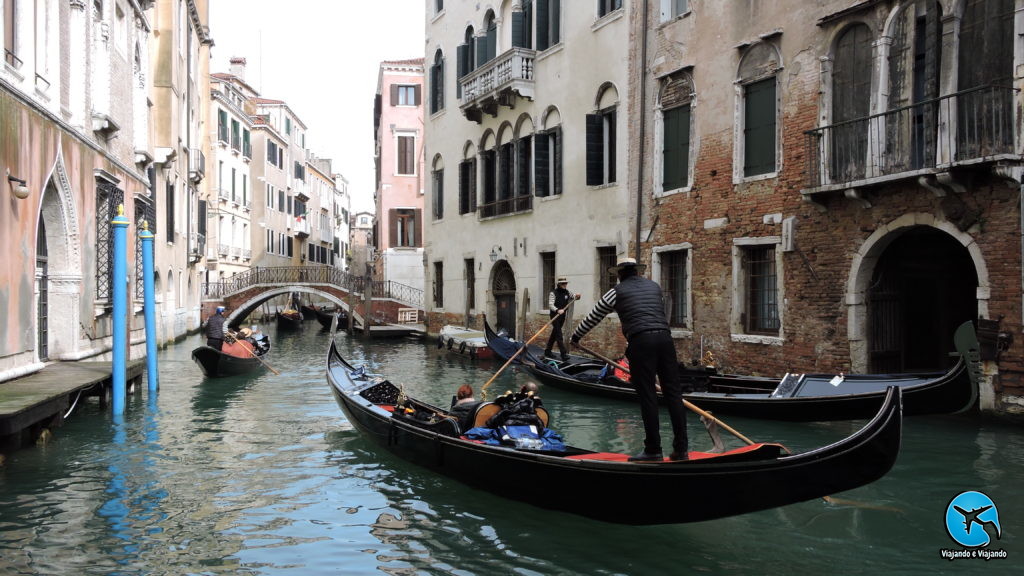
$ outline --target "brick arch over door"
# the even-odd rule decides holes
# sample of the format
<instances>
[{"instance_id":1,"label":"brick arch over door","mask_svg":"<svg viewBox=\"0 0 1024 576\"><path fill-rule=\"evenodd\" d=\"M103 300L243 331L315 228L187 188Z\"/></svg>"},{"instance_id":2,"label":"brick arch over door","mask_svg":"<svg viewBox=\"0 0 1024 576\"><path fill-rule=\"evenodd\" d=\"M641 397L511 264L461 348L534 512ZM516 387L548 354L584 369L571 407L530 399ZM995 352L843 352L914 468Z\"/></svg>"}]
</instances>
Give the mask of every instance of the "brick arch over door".
<instances>
[{"instance_id":1,"label":"brick arch over door","mask_svg":"<svg viewBox=\"0 0 1024 576\"><path fill-rule=\"evenodd\" d=\"M988 303L990 291L990 277L981 250L971 235L961 231L954 225L931 214L914 213L904 215L880 227L865 240L853 257L846 290L845 301L847 308L848 336L851 358L851 367L854 372L868 372L870 368L869 297L875 277L876 269L887 249L897 240L912 230L928 229L943 233L962 246L977 278L976 298L977 316L983 318L988 317Z\"/></svg>"}]
</instances>

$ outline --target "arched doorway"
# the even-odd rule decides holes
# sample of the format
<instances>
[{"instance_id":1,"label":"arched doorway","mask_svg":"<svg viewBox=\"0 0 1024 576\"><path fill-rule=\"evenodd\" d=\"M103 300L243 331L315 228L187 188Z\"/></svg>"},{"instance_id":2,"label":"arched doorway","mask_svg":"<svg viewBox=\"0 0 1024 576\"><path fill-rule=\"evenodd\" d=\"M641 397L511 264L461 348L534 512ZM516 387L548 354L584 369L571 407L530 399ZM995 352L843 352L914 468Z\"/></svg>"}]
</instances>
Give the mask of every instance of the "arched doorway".
<instances>
[{"instance_id":1,"label":"arched doorway","mask_svg":"<svg viewBox=\"0 0 1024 576\"><path fill-rule=\"evenodd\" d=\"M78 216L62 157L59 150L53 169L44 186L37 219L36 236L36 310L37 354L40 361L51 359L76 359L80 357L82 344L79 335L81 329L80 310L82 283L82 263ZM49 315L51 309L60 313Z\"/></svg>"},{"instance_id":2,"label":"arched doorway","mask_svg":"<svg viewBox=\"0 0 1024 576\"><path fill-rule=\"evenodd\" d=\"M939 370L947 369L954 360L947 354L953 350L953 332L962 322L978 318L978 274L970 253L961 242L941 230L926 226L908 227L890 242L878 257L867 292L869 373L888 373Z\"/></svg>"},{"instance_id":3,"label":"arched doorway","mask_svg":"<svg viewBox=\"0 0 1024 576\"><path fill-rule=\"evenodd\" d=\"M492 292L495 298L496 316L496 330L504 330L511 337L516 336L516 284L514 272L511 267L506 261L502 260L495 264L492 277Z\"/></svg>"}]
</instances>

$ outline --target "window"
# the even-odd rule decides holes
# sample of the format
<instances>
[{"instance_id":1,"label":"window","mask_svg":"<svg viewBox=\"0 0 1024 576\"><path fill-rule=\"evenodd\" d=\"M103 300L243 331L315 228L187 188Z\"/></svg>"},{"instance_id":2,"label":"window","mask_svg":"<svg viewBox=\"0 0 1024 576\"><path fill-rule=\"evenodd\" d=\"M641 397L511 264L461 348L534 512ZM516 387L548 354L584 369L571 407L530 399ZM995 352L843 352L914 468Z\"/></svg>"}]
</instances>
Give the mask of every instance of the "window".
<instances>
[{"instance_id":1,"label":"window","mask_svg":"<svg viewBox=\"0 0 1024 576\"><path fill-rule=\"evenodd\" d=\"M276 143L268 140L267 145L267 163L274 165L278 165L279 149Z\"/></svg>"},{"instance_id":2,"label":"window","mask_svg":"<svg viewBox=\"0 0 1024 576\"><path fill-rule=\"evenodd\" d=\"M555 286L556 272L556 252L540 252L540 267L541 273L539 291L540 298L539 299L541 309L546 309L548 302L548 295Z\"/></svg>"},{"instance_id":3,"label":"window","mask_svg":"<svg viewBox=\"0 0 1024 576\"><path fill-rule=\"evenodd\" d=\"M275 234L269 227L266 231L266 239L265 251L269 254L274 254L274 238Z\"/></svg>"},{"instance_id":4,"label":"window","mask_svg":"<svg viewBox=\"0 0 1024 576\"><path fill-rule=\"evenodd\" d=\"M614 183L616 179L616 111L614 107L595 114L587 114L586 119L586 184L592 186Z\"/></svg>"},{"instance_id":5,"label":"window","mask_svg":"<svg viewBox=\"0 0 1024 576\"><path fill-rule=\"evenodd\" d=\"M666 313L670 326L677 327L688 327L688 250L673 250L659 253L661 272L660 282L665 300Z\"/></svg>"},{"instance_id":6,"label":"window","mask_svg":"<svg viewBox=\"0 0 1024 576\"><path fill-rule=\"evenodd\" d=\"M391 106L418 106L420 103L420 85L403 85L393 84L391 87Z\"/></svg>"},{"instance_id":7,"label":"window","mask_svg":"<svg viewBox=\"0 0 1024 576\"><path fill-rule=\"evenodd\" d=\"M293 177L298 180L305 180L305 168L304 164L298 161L295 161L293 167Z\"/></svg>"},{"instance_id":8,"label":"window","mask_svg":"<svg viewBox=\"0 0 1024 576\"><path fill-rule=\"evenodd\" d=\"M438 13L442 12L444 9L444 5L443 0L436 0L435 3L435 12Z\"/></svg>"},{"instance_id":9,"label":"window","mask_svg":"<svg viewBox=\"0 0 1024 576\"><path fill-rule=\"evenodd\" d=\"M265 186L266 206L271 209L274 209L276 205L276 197L275 192L273 186L268 183Z\"/></svg>"},{"instance_id":10,"label":"window","mask_svg":"<svg viewBox=\"0 0 1024 576\"><path fill-rule=\"evenodd\" d=\"M236 193L236 187L237 171L235 167L231 169L230 194L231 201L237 204L238 201Z\"/></svg>"},{"instance_id":11,"label":"window","mask_svg":"<svg viewBox=\"0 0 1024 576\"><path fill-rule=\"evenodd\" d=\"M4 59L7 64L17 69L21 67L21 61L17 56L17 49L16 36L17 28L15 24L15 5L21 0L8 0L4 2L3 25L4 49Z\"/></svg>"},{"instance_id":12,"label":"window","mask_svg":"<svg viewBox=\"0 0 1024 576\"><path fill-rule=\"evenodd\" d=\"M775 254L775 244L765 245L743 246L742 251L743 290L744 306L742 319L743 329L750 334L760 334L777 335L780 327L778 304L777 277Z\"/></svg>"},{"instance_id":13,"label":"window","mask_svg":"<svg viewBox=\"0 0 1024 576\"><path fill-rule=\"evenodd\" d=\"M165 194L166 206L165 204L166 218L166 240L169 244L174 242L175 218L175 191L174 186L169 180L166 184Z\"/></svg>"},{"instance_id":14,"label":"window","mask_svg":"<svg viewBox=\"0 0 1024 576\"><path fill-rule=\"evenodd\" d=\"M232 150L236 151L240 151L241 146L240 125L237 120L231 119L231 146Z\"/></svg>"},{"instance_id":15,"label":"window","mask_svg":"<svg viewBox=\"0 0 1024 576\"><path fill-rule=\"evenodd\" d=\"M661 16L660 20L664 22L678 17L689 12L689 0L661 0Z\"/></svg>"},{"instance_id":16,"label":"window","mask_svg":"<svg viewBox=\"0 0 1024 576\"><path fill-rule=\"evenodd\" d=\"M430 70L430 85L431 89L430 112L435 113L443 109L445 105L444 98L444 62L442 52L438 49L435 54L434 63Z\"/></svg>"},{"instance_id":17,"label":"window","mask_svg":"<svg viewBox=\"0 0 1024 576\"><path fill-rule=\"evenodd\" d=\"M480 158L483 172L483 205L482 216L494 216L497 199L497 152L493 149L482 151Z\"/></svg>"},{"instance_id":18,"label":"window","mask_svg":"<svg viewBox=\"0 0 1024 576\"><path fill-rule=\"evenodd\" d=\"M400 135L396 137L397 141L397 153L396 160L397 164L396 173L399 175L416 175L415 162L415 147L416 141L415 136L405 135Z\"/></svg>"},{"instance_id":19,"label":"window","mask_svg":"<svg viewBox=\"0 0 1024 576\"><path fill-rule=\"evenodd\" d=\"M598 276L599 280L598 285L599 291L598 298L617 284L617 274L608 270L616 265L616 246L597 247L597 254Z\"/></svg>"},{"instance_id":20,"label":"window","mask_svg":"<svg viewBox=\"0 0 1024 576\"><path fill-rule=\"evenodd\" d=\"M285 189L277 189L278 195L277 210L282 213L286 211L285 196ZM289 205L289 213L290 211L290 203Z\"/></svg>"},{"instance_id":21,"label":"window","mask_svg":"<svg viewBox=\"0 0 1024 576\"><path fill-rule=\"evenodd\" d=\"M242 156L248 159L251 159L252 155L250 133L249 129L243 129L242 134Z\"/></svg>"},{"instance_id":22,"label":"window","mask_svg":"<svg viewBox=\"0 0 1024 576\"><path fill-rule=\"evenodd\" d=\"M475 259L464 259L465 269L465 282L467 310L473 310L476 308L475 299Z\"/></svg>"},{"instance_id":23,"label":"window","mask_svg":"<svg viewBox=\"0 0 1024 576\"><path fill-rule=\"evenodd\" d=\"M743 117L744 127L744 156L743 173L745 178L775 172L776 168L776 78L773 77L744 86L744 113Z\"/></svg>"},{"instance_id":24,"label":"window","mask_svg":"<svg viewBox=\"0 0 1024 576\"><path fill-rule=\"evenodd\" d=\"M476 208L476 180L477 176L476 161L473 157L465 160L459 164L459 215L475 212Z\"/></svg>"},{"instance_id":25,"label":"window","mask_svg":"<svg viewBox=\"0 0 1024 576\"><path fill-rule=\"evenodd\" d=\"M865 118L870 115L870 98L864 96L871 92L873 38L869 27L864 24L857 24L844 31L837 42L833 59L832 78L832 126L830 130L831 174L833 181L850 181L865 178L868 134Z\"/></svg>"},{"instance_id":26,"label":"window","mask_svg":"<svg viewBox=\"0 0 1024 576\"><path fill-rule=\"evenodd\" d=\"M480 66L492 60L496 57L497 41L497 27L495 15L493 11L489 11L485 16L485 35L481 36L477 38L477 65Z\"/></svg>"},{"instance_id":27,"label":"window","mask_svg":"<svg viewBox=\"0 0 1024 576\"><path fill-rule=\"evenodd\" d=\"M389 245L392 247L419 247L422 245L420 237L419 226L421 209L401 208L390 210L390 232Z\"/></svg>"},{"instance_id":28,"label":"window","mask_svg":"<svg viewBox=\"0 0 1024 576\"><path fill-rule=\"evenodd\" d=\"M528 48L532 48L533 12L533 5L532 0L521 0L521 10L512 12L511 33L511 43L513 47Z\"/></svg>"},{"instance_id":29,"label":"window","mask_svg":"<svg viewBox=\"0 0 1024 576\"><path fill-rule=\"evenodd\" d=\"M433 287L433 303L436 308L440 308L444 306L443 297L443 262L434 262Z\"/></svg>"},{"instance_id":30,"label":"window","mask_svg":"<svg viewBox=\"0 0 1024 576\"><path fill-rule=\"evenodd\" d=\"M248 175L244 174L242 176L242 206L249 206L248 191Z\"/></svg>"},{"instance_id":31,"label":"window","mask_svg":"<svg viewBox=\"0 0 1024 576\"><path fill-rule=\"evenodd\" d=\"M602 17L622 7L622 0L598 0L598 17Z\"/></svg>"},{"instance_id":32,"label":"window","mask_svg":"<svg viewBox=\"0 0 1024 576\"><path fill-rule=\"evenodd\" d=\"M443 182L444 169L435 167L435 169L432 173L432 200L433 220L439 220L443 218L444 199ZM435 165L439 164L436 160Z\"/></svg>"},{"instance_id":33,"label":"window","mask_svg":"<svg viewBox=\"0 0 1024 576\"><path fill-rule=\"evenodd\" d=\"M290 117L285 117L285 133L290 136L292 129L292 123Z\"/></svg>"},{"instance_id":34,"label":"window","mask_svg":"<svg viewBox=\"0 0 1024 576\"><path fill-rule=\"evenodd\" d=\"M560 43L560 11L561 0L536 0L536 48L539 52L545 50Z\"/></svg>"},{"instance_id":35,"label":"window","mask_svg":"<svg viewBox=\"0 0 1024 576\"><path fill-rule=\"evenodd\" d=\"M513 211L514 179L514 144L510 141L500 145L498 149L497 182L497 201L496 210L498 214L505 214Z\"/></svg>"},{"instance_id":36,"label":"window","mask_svg":"<svg viewBox=\"0 0 1024 576\"><path fill-rule=\"evenodd\" d=\"M532 135L523 135L516 142L516 195L520 198L516 201L519 209L524 209L529 206L525 206L533 192L533 184L531 176L533 165L533 139Z\"/></svg>"},{"instance_id":37,"label":"window","mask_svg":"<svg viewBox=\"0 0 1024 576\"><path fill-rule=\"evenodd\" d=\"M109 301L112 297L114 256L113 251L113 228L111 222L116 215L118 206L123 204L124 193L114 183L104 180L96 179L96 240L97 244L96 267L96 299Z\"/></svg>"},{"instance_id":38,"label":"window","mask_svg":"<svg viewBox=\"0 0 1024 576\"><path fill-rule=\"evenodd\" d=\"M462 94L461 79L474 70L476 66L475 45L474 30L472 26L466 28L464 35L464 43L458 46L456 51L457 63L456 94L457 98L461 98Z\"/></svg>"},{"instance_id":39,"label":"window","mask_svg":"<svg viewBox=\"0 0 1024 576\"><path fill-rule=\"evenodd\" d=\"M229 140L228 131L228 116L226 111L222 109L218 109L218 140L226 144Z\"/></svg>"},{"instance_id":40,"label":"window","mask_svg":"<svg viewBox=\"0 0 1024 576\"><path fill-rule=\"evenodd\" d=\"M690 149L692 85L688 76L681 73L668 78L661 90L660 103L662 110L662 126L663 130L661 163L662 183L662 191L671 191L689 186L690 178Z\"/></svg>"}]
</instances>

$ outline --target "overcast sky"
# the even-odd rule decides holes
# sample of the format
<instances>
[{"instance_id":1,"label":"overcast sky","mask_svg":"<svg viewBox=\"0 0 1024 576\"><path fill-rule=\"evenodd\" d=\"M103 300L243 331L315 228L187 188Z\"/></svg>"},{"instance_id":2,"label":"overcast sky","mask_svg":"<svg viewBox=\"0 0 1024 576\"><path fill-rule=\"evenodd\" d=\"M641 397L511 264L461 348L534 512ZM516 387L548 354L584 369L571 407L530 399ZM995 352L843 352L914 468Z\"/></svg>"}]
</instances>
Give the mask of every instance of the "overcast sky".
<instances>
[{"instance_id":1,"label":"overcast sky","mask_svg":"<svg viewBox=\"0 0 1024 576\"><path fill-rule=\"evenodd\" d=\"M210 33L215 43L212 49L211 72L228 72L230 57L241 56L247 58L246 81L265 97L284 100L307 127L306 145L318 156L332 159L334 171L343 174L349 182L354 212L373 209L374 168L373 159L373 106L379 62L420 57L424 55L424 0L210 0Z\"/></svg>"}]
</instances>

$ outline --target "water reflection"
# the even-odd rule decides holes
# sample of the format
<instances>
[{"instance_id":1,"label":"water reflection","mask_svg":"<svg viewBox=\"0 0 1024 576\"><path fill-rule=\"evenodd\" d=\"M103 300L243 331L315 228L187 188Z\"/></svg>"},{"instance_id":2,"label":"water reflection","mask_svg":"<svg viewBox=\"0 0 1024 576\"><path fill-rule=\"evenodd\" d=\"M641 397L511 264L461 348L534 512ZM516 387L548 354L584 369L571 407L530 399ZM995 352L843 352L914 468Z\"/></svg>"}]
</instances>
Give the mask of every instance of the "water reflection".
<instances>
[{"instance_id":1,"label":"water reflection","mask_svg":"<svg viewBox=\"0 0 1024 576\"><path fill-rule=\"evenodd\" d=\"M122 421L115 421L104 408L87 403L48 444L12 454L0 472L0 574L310 574L314 573L589 574L677 573L693 570L714 574L835 572L840 565L845 573L959 573L1003 568L994 564L950 563L937 557L939 548L951 546L941 518L950 499L965 488L983 491L995 501L1006 519L1024 514L1018 479L1024 476L1024 433L1018 428L959 417L906 419L902 453L892 472L874 484L836 496L833 503L817 500L757 513L698 524L624 528L506 500L408 464L364 439L343 417L323 378L326 334L311 330L276 339L270 362L282 375L264 371L235 379L205 380L188 355L198 337L160 352L161 386L158 397L132 396ZM361 340L338 334L343 353L434 404L446 406L458 385L469 382L478 390L501 365L438 350L432 343ZM639 409L631 403L545 388L541 392L554 424L570 443L599 450L635 450L642 443ZM755 440L780 440L795 451L830 443L858 429L864 422L793 424L725 417L729 424ZM492 384L490 397L521 386L527 376L509 368ZM687 415L693 448L711 446L696 416ZM1015 553L1019 539L1008 524L999 545ZM612 492L600 493L593 503L623 496ZM678 498L713 498L717 495L679 493ZM731 446L740 442L722 434Z\"/></svg>"}]
</instances>

